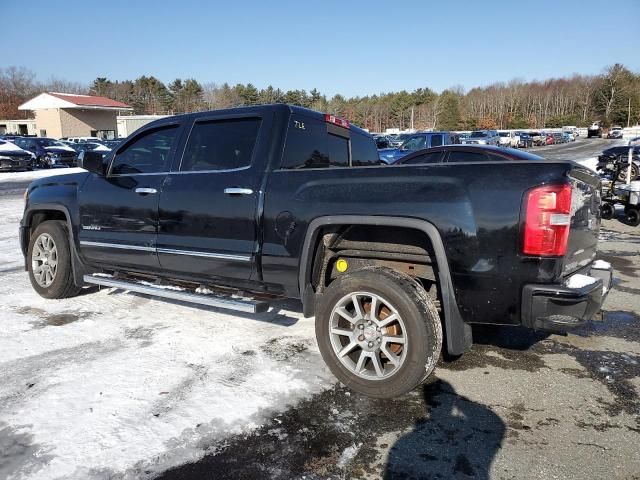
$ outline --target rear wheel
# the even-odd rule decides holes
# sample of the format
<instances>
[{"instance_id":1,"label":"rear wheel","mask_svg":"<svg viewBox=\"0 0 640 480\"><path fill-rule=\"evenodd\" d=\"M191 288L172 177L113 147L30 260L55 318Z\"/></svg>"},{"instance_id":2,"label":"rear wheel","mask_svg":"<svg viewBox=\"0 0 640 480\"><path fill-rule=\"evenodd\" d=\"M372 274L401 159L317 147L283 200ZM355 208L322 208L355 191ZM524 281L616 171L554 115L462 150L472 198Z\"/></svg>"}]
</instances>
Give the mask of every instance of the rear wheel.
<instances>
[{"instance_id":1,"label":"rear wheel","mask_svg":"<svg viewBox=\"0 0 640 480\"><path fill-rule=\"evenodd\" d=\"M28 263L29 277L34 290L44 298L57 299L75 296L81 289L76 286L73 280L70 249L67 231L62 221L45 221L40 224L31 235L28 252Z\"/></svg>"},{"instance_id":2,"label":"rear wheel","mask_svg":"<svg viewBox=\"0 0 640 480\"><path fill-rule=\"evenodd\" d=\"M640 211L638 208L632 207L628 207L625 211L626 219L626 221L629 225L636 226L640 225Z\"/></svg>"},{"instance_id":3,"label":"rear wheel","mask_svg":"<svg viewBox=\"0 0 640 480\"><path fill-rule=\"evenodd\" d=\"M320 300L316 320L316 335L321 354L334 375L344 384L359 393L378 398L392 398L410 391L427 378L434 369L442 347L442 327L435 304L419 283L407 275L384 268L368 268L340 276L330 284Z\"/></svg>"},{"instance_id":4,"label":"rear wheel","mask_svg":"<svg viewBox=\"0 0 640 480\"><path fill-rule=\"evenodd\" d=\"M602 219L604 219L608 220L613 218L615 214L615 209L613 205L609 203L603 203L600 208L601 216Z\"/></svg>"}]
</instances>

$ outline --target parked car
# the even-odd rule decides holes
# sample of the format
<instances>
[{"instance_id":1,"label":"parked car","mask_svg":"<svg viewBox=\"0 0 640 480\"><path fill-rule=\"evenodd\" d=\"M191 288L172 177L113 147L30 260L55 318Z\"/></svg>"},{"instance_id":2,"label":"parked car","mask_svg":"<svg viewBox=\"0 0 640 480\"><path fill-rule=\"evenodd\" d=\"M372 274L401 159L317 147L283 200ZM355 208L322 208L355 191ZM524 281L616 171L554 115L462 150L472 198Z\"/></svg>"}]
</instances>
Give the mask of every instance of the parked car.
<instances>
[{"instance_id":1,"label":"parked car","mask_svg":"<svg viewBox=\"0 0 640 480\"><path fill-rule=\"evenodd\" d=\"M13 143L5 140L0 140L0 171L22 171L31 170L33 167L33 155L29 152L24 150Z\"/></svg>"},{"instance_id":2,"label":"parked car","mask_svg":"<svg viewBox=\"0 0 640 480\"><path fill-rule=\"evenodd\" d=\"M579 135L579 129L575 126L564 126L563 125L562 130L571 133L573 136L574 141Z\"/></svg>"},{"instance_id":3,"label":"parked car","mask_svg":"<svg viewBox=\"0 0 640 480\"><path fill-rule=\"evenodd\" d=\"M100 143L106 147L113 150L115 148L121 144L124 140L125 139L111 139L109 140L102 140Z\"/></svg>"},{"instance_id":4,"label":"parked car","mask_svg":"<svg viewBox=\"0 0 640 480\"><path fill-rule=\"evenodd\" d=\"M546 145L546 135L542 132L536 131L532 131L528 133L532 140L534 146L539 146Z\"/></svg>"},{"instance_id":5,"label":"parked car","mask_svg":"<svg viewBox=\"0 0 640 480\"><path fill-rule=\"evenodd\" d=\"M452 145L446 146L436 147L416 152L401 159L397 164L407 165L422 164L445 163L500 161L502 162L523 161L529 162L536 161L545 162L544 158L534 154L510 148L480 145Z\"/></svg>"},{"instance_id":6,"label":"parked car","mask_svg":"<svg viewBox=\"0 0 640 480\"><path fill-rule=\"evenodd\" d=\"M619 139L623 138L623 131L622 127L618 126L615 126L611 128L607 134L607 138L610 139Z\"/></svg>"},{"instance_id":7,"label":"parked car","mask_svg":"<svg viewBox=\"0 0 640 480\"><path fill-rule=\"evenodd\" d=\"M599 121L596 121L591 124L588 128L587 134L587 138L597 137L601 137L602 133L602 130L601 125Z\"/></svg>"},{"instance_id":8,"label":"parked car","mask_svg":"<svg viewBox=\"0 0 640 480\"><path fill-rule=\"evenodd\" d=\"M315 316L316 336L321 355L337 379L357 392L387 399L410 391L432 373L443 347L449 355L460 355L472 343L472 323L521 325L529 328L556 331L583 325L600 307L611 285L611 266L595 259L599 230L599 177L573 161L486 161L494 153L450 152L444 164L379 166L373 137L339 118L288 105L267 105L167 117L143 126L116 151L107 155L86 151L82 172L34 180L26 192L24 214L20 224L20 244L33 288L41 296L51 299L75 296L84 286L97 285L251 313L267 310L269 297L300 298L304 316ZM221 285L227 287L214 296L201 292ZM55 265L46 261L53 248L59 253ZM242 297L238 292L257 292L258 298Z\"/></svg>"},{"instance_id":9,"label":"parked car","mask_svg":"<svg viewBox=\"0 0 640 480\"><path fill-rule=\"evenodd\" d=\"M552 133L554 139L554 143L556 144L560 144L565 143L565 138L562 133L558 132L553 132L555 133Z\"/></svg>"},{"instance_id":10,"label":"parked car","mask_svg":"<svg viewBox=\"0 0 640 480\"><path fill-rule=\"evenodd\" d=\"M498 131L499 139L499 146L506 147L517 148L519 141L519 139L515 132L509 131Z\"/></svg>"},{"instance_id":11,"label":"parked car","mask_svg":"<svg viewBox=\"0 0 640 480\"><path fill-rule=\"evenodd\" d=\"M413 135L414 134L403 133L405 134L390 135L388 136L391 148L396 148L401 146L403 142Z\"/></svg>"},{"instance_id":12,"label":"parked car","mask_svg":"<svg viewBox=\"0 0 640 480\"><path fill-rule=\"evenodd\" d=\"M63 137L62 140L64 140L75 143L86 142L100 142L101 140L100 138L92 136L80 136L76 137Z\"/></svg>"},{"instance_id":13,"label":"parked car","mask_svg":"<svg viewBox=\"0 0 640 480\"><path fill-rule=\"evenodd\" d=\"M572 141L573 140L572 135L566 132L562 132L561 134L563 139L563 143L568 143Z\"/></svg>"},{"instance_id":14,"label":"parked car","mask_svg":"<svg viewBox=\"0 0 640 480\"><path fill-rule=\"evenodd\" d=\"M91 142L79 142L73 144L72 148L78 153L86 151L97 151L101 152L106 153L112 150L101 143Z\"/></svg>"},{"instance_id":15,"label":"parked car","mask_svg":"<svg viewBox=\"0 0 640 480\"><path fill-rule=\"evenodd\" d=\"M391 146L391 142L390 144L389 138L383 135L375 135L373 136L375 143L376 141L376 147L379 149L384 149L392 147Z\"/></svg>"},{"instance_id":16,"label":"parked car","mask_svg":"<svg viewBox=\"0 0 640 480\"><path fill-rule=\"evenodd\" d=\"M556 143L556 139L554 135L551 133L547 133L545 136L545 145L553 145Z\"/></svg>"},{"instance_id":17,"label":"parked car","mask_svg":"<svg viewBox=\"0 0 640 480\"><path fill-rule=\"evenodd\" d=\"M629 146L615 146L604 150L598 157L597 171L602 172L610 172L608 173L618 172L617 180L622 182L626 181L628 167L629 163L628 158ZM639 179L640 165L640 145L633 145L631 181Z\"/></svg>"},{"instance_id":18,"label":"parked car","mask_svg":"<svg viewBox=\"0 0 640 480\"><path fill-rule=\"evenodd\" d=\"M399 148L379 150L380 160L385 163L390 164L394 163L403 157L415 151L436 146L443 145L452 144L452 140L448 132L441 132L422 132L411 135Z\"/></svg>"},{"instance_id":19,"label":"parked car","mask_svg":"<svg viewBox=\"0 0 640 480\"><path fill-rule=\"evenodd\" d=\"M566 138L568 142L572 142L575 141L576 137L575 133L571 131L563 131L562 133Z\"/></svg>"},{"instance_id":20,"label":"parked car","mask_svg":"<svg viewBox=\"0 0 640 480\"><path fill-rule=\"evenodd\" d=\"M516 132L516 133L518 137L518 147L523 148L529 148L533 147L533 140L529 133L525 132Z\"/></svg>"},{"instance_id":21,"label":"parked car","mask_svg":"<svg viewBox=\"0 0 640 480\"><path fill-rule=\"evenodd\" d=\"M14 141L19 147L34 154L37 166L43 168L49 168L61 166L71 167L76 165L77 156L75 151L71 148L61 143L57 139L42 137L22 137Z\"/></svg>"},{"instance_id":22,"label":"parked car","mask_svg":"<svg viewBox=\"0 0 640 480\"><path fill-rule=\"evenodd\" d=\"M499 146L499 136L497 130L478 130L472 132L467 138L463 140L462 144L471 144L490 145Z\"/></svg>"}]
</instances>

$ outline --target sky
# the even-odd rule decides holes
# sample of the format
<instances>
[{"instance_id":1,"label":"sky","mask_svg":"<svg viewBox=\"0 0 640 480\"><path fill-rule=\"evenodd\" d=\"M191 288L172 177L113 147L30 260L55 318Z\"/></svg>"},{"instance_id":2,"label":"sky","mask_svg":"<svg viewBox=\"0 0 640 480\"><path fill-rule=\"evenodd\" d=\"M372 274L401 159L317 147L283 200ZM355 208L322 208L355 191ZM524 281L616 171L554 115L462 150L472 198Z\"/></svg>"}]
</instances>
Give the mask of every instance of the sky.
<instances>
[{"instance_id":1,"label":"sky","mask_svg":"<svg viewBox=\"0 0 640 480\"><path fill-rule=\"evenodd\" d=\"M639 0L619 0L612 2L581 0L519 2L507 1L404 1L389 2L346 0L309 1L211 1L177 0L88 2L84 0L0 0L0 15L5 48L0 55L0 67L23 66L33 71L42 82L54 77L89 84L98 76L116 80L134 79L142 75L153 75L167 83L176 78L194 78L202 83L252 83L260 89L270 84L283 90L316 88L327 95L357 96L428 87L437 91L460 85L466 90L500 81L544 79L579 74L599 74L607 64L622 63L635 72L640 72Z\"/></svg>"}]
</instances>

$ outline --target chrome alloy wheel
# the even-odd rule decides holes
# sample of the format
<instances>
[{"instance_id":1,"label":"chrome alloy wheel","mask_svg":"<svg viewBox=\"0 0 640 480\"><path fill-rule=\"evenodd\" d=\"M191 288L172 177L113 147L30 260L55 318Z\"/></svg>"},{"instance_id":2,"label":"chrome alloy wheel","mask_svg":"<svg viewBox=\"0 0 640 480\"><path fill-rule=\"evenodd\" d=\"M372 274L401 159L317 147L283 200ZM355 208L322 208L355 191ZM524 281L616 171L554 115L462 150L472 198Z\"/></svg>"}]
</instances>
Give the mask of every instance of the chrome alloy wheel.
<instances>
[{"instance_id":1,"label":"chrome alloy wheel","mask_svg":"<svg viewBox=\"0 0 640 480\"><path fill-rule=\"evenodd\" d=\"M53 283L56 275L58 263L58 255L57 248L53 239L48 233L42 233L36 240L33 246L31 259L32 265L32 272L37 283L40 287L47 288Z\"/></svg>"},{"instance_id":2,"label":"chrome alloy wheel","mask_svg":"<svg viewBox=\"0 0 640 480\"><path fill-rule=\"evenodd\" d=\"M405 325L396 308L387 300L376 294L368 292L355 292L345 296L336 304L331 313L329 325L330 340L334 353L343 365L352 373L365 380L380 380L388 378L396 373L403 364L406 358L408 343Z\"/></svg>"}]
</instances>

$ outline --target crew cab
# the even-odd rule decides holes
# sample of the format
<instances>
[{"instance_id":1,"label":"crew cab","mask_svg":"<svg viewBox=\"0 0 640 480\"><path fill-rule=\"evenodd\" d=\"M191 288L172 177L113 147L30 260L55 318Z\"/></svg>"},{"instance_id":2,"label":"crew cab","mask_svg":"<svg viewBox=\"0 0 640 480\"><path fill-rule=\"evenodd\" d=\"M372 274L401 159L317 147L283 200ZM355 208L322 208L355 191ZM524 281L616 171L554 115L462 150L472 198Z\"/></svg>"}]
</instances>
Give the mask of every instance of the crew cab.
<instances>
[{"instance_id":1,"label":"crew cab","mask_svg":"<svg viewBox=\"0 0 640 480\"><path fill-rule=\"evenodd\" d=\"M388 165L396 162L403 157L411 153L423 149L443 145L453 144L453 141L449 132L419 132L406 139L399 148L380 149L379 154L380 160Z\"/></svg>"},{"instance_id":2,"label":"crew cab","mask_svg":"<svg viewBox=\"0 0 640 480\"><path fill-rule=\"evenodd\" d=\"M510 131L498 131L499 139L499 146L513 148L517 148L519 143L520 137L516 132Z\"/></svg>"},{"instance_id":3,"label":"crew cab","mask_svg":"<svg viewBox=\"0 0 640 480\"><path fill-rule=\"evenodd\" d=\"M599 180L589 170L571 161L551 161L509 149L474 146L443 146L413 153L400 164L380 165L373 137L343 119L288 105L264 105L167 117L144 126L109 154L86 151L81 163L86 171L34 180L25 193L26 204L20 227L20 242L32 287L44 298L63 298L78 294L84 286L97 285L252 313L264 311L275 298L299 298L303 315L314 318L320 353L337 378L352 389L370 396L388 398L408 392L431 374L442 350L455 357L472 345L472 323L520 325L535 329L564 330L589 320L600 307L611 283L611 266L595 259L599 225Z\"/></svg>"}]
</instances>

